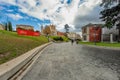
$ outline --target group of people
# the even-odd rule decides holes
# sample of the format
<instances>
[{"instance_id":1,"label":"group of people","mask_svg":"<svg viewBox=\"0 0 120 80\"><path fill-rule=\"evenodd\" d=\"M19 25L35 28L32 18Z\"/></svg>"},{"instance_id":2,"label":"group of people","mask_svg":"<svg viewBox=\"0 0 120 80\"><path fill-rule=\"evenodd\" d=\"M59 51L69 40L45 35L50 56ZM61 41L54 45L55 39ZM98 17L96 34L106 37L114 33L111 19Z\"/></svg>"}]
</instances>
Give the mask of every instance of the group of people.
<instances>
[{"instance_id":1,"label":"group of people","mask_svg":"<svg viewBox=\"0 0 120 80\"><path fill-rule=\"evenodd\" d=\"M72 46L75 41L77 45L79 42L76 38L76 40L72 39L71 39L71 45L72 43Z\"/></svg>"}]
</instances>

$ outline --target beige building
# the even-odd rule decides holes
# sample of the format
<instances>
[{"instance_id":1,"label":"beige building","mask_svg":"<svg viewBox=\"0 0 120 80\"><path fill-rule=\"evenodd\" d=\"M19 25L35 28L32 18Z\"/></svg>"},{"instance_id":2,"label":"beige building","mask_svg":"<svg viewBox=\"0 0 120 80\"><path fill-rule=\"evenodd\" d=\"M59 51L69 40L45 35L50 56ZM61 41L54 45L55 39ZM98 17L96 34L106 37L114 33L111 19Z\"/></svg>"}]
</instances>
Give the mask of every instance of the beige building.
<instances>
[{"instance_id":1,"label":"beige building","mask_svg":"<svg viewBox=\"0 0 120 80\"><path fill-rule=\"evenodd\" d=\"M47 25L47 27L46 25L44 29L42 26L41 30L42 28L41 33L43 35L52 35L56 36L57 35L57 31L55 25Z\"/></svg>"},{"instance_id":2,"label":"beige building","mask_svg":"<svg viewBox=\"0 0 120 80\"><path fill-rule=\"evenodd\" d=\"M67 33L68 38L73 39L81 39L80 35L75 33L76 32L71 32Z\"/></svg>"},{"instance_id":3,"label":"beige building","mask_svg":"<svg viewBox=\"0 0 120 80\"><path fill-rule=\"evenodd\" d=\"M5 29L4 25L0 24L0 30L5 30Z\"/></svg>"},{"instance_id":4,"label":"beige building","mask_svg":"<svg viewBox=\"0 0 120 80\"><path fill-rule=\"evenodd\" d=\"M76 34L76 39L77 39L81 40L81 36L78 34Z\"/></svg>"},{"instance_id":5,"label":"beige building","mask_svg":"<svg viewBox=\"0 0 120 80\"><path fill-rule=\"evenodd\" d=\"M34 30L33 26L27 25L16 25L16 28L19 28L27 30L33 30L34 32Z\"/></svg>"},{"instance_id":6,"label":"beige building","mask_svg":"<svg viewBox=\"0 0 120 80\"><path fill-rule=\"evenodd\" d=\"M89 27L85 26L83 27L82 28L82 37L83 41L87 41L88 43L89 39Z\"/></svg>"}]
</instances>

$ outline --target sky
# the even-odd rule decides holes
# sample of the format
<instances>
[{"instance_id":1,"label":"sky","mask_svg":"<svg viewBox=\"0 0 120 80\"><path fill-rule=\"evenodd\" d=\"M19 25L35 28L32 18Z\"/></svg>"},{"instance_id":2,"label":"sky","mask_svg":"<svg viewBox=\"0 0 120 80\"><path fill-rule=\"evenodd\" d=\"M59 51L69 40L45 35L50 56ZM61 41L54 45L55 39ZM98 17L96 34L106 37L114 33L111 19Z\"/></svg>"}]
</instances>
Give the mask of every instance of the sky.
<instances>
[{"instance_id":1,"label":"sky","mask_svg":"<svg viewBox=\"0 0 120 80\"><path fill-rule=\"evenodd\" d=\"M59 31L65 31L64 29L64 25L67 24L70 26L70 31L73 32L79 32L81 31L81 27L89 23L102 23L100 19L99 20L100 15L99 14L102 9L99 5L100 5L101 1L102 0L0 0L0 23L2 23L7 21L11 21L13 26L13 28L15 31L17 23L18 24L22 24L34 26L35 31L36 30L40 30L41 25L43 25L43 26L52 24L56 25L56 29Z\"/></svg>"}]
</instances>

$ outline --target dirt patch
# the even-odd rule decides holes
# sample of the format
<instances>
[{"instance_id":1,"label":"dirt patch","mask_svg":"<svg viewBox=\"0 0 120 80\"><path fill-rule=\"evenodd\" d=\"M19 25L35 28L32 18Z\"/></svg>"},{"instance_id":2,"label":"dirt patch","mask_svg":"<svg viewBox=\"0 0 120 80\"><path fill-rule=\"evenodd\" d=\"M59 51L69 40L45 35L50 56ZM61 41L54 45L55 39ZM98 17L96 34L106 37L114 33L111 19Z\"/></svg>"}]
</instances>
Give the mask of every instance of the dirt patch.
<instances>
[{"instance_id":1,"label":"dirt patch","mask_svg":"<svg viewBox=\"0 0 120 80\"><path fill-rule=\"evenodd\" d=\"M3 58L8 56L12 53L9 52L5 52L7 53L2 53L4 54L0 53L0 58Z\"/></svg>"}]
</instances>

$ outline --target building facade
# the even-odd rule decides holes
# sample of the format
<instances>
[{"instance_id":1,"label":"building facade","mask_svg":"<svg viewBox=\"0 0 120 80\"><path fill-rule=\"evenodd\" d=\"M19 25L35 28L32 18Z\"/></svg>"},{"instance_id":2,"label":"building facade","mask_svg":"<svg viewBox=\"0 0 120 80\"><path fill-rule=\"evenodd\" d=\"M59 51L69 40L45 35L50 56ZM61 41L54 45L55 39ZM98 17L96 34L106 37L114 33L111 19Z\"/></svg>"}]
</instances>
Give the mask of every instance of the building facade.
<instances>
[{"instance_id":1,"label":"building facade","mask_svg":"<svg viewBox=\"0 0 120 80\"><path fill-rule=\"evenodd\" d=\"M102 29L101 41L103 42L106 41L110 41L110 37L111 33L112 35L113 42L118 40L118 35L119 33L117 29L115 28L117 27L114 27L110 29L109 29L105 27L103 28Z\"/></svg>"},{"instance_id":2,"label":"building facade","mask_svg":"<svg viewBox=\"0 0 120 80\"><path fill-rule=\"evenodd\" d=\"M101 41L101 37L102 27L101 29L102 25L100 24L89 24L83 27L82 28L82 40L88 42L97 42Z\"/></svg>"},{"instance_id":3,"label":"building facade","mask_svg":"<svg viewBox=\"0 0 120 80\"><path fill-rule=\"evenodd\" d=\"M0 24L0 30L5 30L5 29L4 25Z\"/></svg>"},{"instance_id":4,"label":"building facade","mask_svg":"<svg viewBox=\"0 0 120 80\"><path fill-rule=\"evenodd\" d=\"M42 28L41 33L42 31L42 35L47 35L56 36L57 35L57 31L55 25L49 25L45 26L45 28Z\"/></svg>"},{"instance_id":5,"label":"building facade","mask_svg":"<svg viewBox=\"0 0 120 80\"><path fill-rule=\"evenodd\" d=\"M58 31L57 32L57 36L65 36L65 33Z\"/></svg>"},{"instance_id":6,"label":"building facade","mask_svg":"<svg viewBox=\"0 0 120 80\"><path fill-rule=\"evenodd\" d=\"M27 25L16 25L16 28L18 35L22 35L31 36L40 36L40 32L38 31L34 31L34 30L33 26Z\"/></svg>"},{"instance_id":7,"label":"building facade","mask_svg":"<svg viewBox=\"0 0 120 80\"><path fill-rule=\"evenodd\" d=\"M89 39L89 27L85 26L83 27L82 28L82 39L83 41L87 41L88 43Z\"/></svg>"},{"instance_id":8,"label":"building facade","mask_svg":"<svg viewBox=\"0 0 120 80\"><path fill-rule=\"evenodd\" d=\"M69 32L68 34L67 32L67 37L71 39L81 39L80 35L74 32Z\"/></svg>"}]
</instances>

